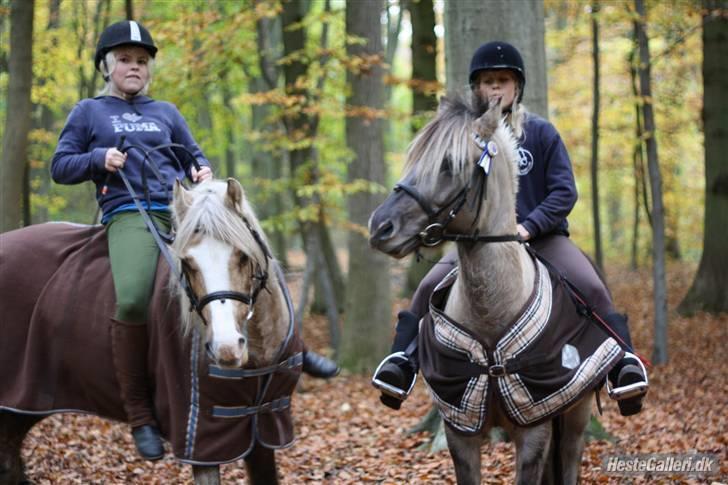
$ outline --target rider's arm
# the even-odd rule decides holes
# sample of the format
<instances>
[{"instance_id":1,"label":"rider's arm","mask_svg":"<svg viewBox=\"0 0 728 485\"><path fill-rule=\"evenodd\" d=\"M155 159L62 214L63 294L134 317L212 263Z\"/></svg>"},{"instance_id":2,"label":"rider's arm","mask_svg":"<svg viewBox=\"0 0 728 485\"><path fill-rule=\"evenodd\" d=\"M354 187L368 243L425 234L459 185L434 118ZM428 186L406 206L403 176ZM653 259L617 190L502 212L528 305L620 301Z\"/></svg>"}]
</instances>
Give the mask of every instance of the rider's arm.
<instances>
[{"instance_id":1,"label":"rider's arm","mask_svg":"<svg viewBox=\"0 0 728 485\"><path fill-rule=\"evenodd\" d=\"M106 173L105 164L105 157L109 147L89 149L91 134L84 100L73 108L61 133L51 164L51 176L55 182L65 184L75 184L98 177Z\"/></svg>"},{"instance_id":2,"label":"rider's arm","mask_svg":"<svg viewBox=\"0 0 728 485\"><path fill-rule=\"evenodd\" d=\"M539 131L542 161L544 169L545 198L523 220L522 225L532 237L551 232L569 215L575 204L578 196L571 163L565 146L558 132L550 123L545 123Z\"/></svg>"},{"instance_id":3,"label":"rider's arm","mask_svg":"<svg viewBox=\"0 0 728 485\"><path fill-rule=\"evenodd\" d=\"M193 137L186 121L177 108L171 104L172 110L173 128L172 137L172 141L186 146L191 152L201 167L210 167L210 162L207 160L199 146ZM191 170L194 166L189 157L183 157L182 161L187 175L191 177L192 173Z\"/></svg>"}]
</instances>

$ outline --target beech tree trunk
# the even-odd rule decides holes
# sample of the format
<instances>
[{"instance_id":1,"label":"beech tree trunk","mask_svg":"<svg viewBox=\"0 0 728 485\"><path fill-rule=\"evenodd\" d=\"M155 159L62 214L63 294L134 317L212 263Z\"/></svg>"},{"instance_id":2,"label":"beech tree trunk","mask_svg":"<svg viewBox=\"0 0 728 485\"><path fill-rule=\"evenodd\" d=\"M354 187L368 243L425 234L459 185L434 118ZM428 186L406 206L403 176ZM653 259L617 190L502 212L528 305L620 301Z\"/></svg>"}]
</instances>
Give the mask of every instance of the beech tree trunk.
<instances>
[{"instance_id":1,"label":"beech tree trunk","mask_svg":"<svg viewBox=\"0 0 728 485\"><path fill-rule=\"evenodd\" d=\"M412 29L411 45L412 59L412 72L411 77L413 82L412 129L414 135L436 111L438 104L436 94L426 89L437 81L436 61L437 53L437 38L435 34L435 18L432 0L409 0L405 3L409 11ZM433 266L432 261L437 261L442 255L442 248L422 249L427 259L417 260L415 256L411 256L405 285L402 296L411 297L422 279Z\"/></svg>"},{"instance_id":2,"label":"beech tree trunk","mask_svg":"<svg viewBox=\"0 0 728 485\"><path fill-rule=\"evenodd\" d=\"M338 302L343 300L344 288L343 279L340 275L340 269L335 258L329 259L323 250L325 242L320 238L321 231L329 231L321 217L317 222L300 222L300 230L308 264L309 257L316 264L314 272L322 292L331 329L338 328ZM288 63L283 67L286 94L301 97L302 101L299 111L291 114L283 120L290 141L301 141L314 138L317 132L319 119L317 115L307 115L304 109L315 101L314 96L296 82L307 74L309 62L305 56L301 56ZM301 52L306 46L306 34L305 26L302 22L311 4L305 0L292 0L283 3L282 20L284 57ZM288 154L291 176L301 178L312 184L319 179L315 152L309 143L304 146L290 150ZM318 203L317 196L306 198L298 196L295 192L292 194L295 204L301 207ZM324 24L323 43L326 43L327 26Z\"/></svg>"},{"instance_id":3,"label":"beech tree trunk","mask_svg":"<svg viewBox=\"0 0 728 485\"><path fill-rule=\"evenodd\" d=\"M469 65L471 56L479 46L488 41L500 40L512 43L520 52L524 61L527 79L523 102L530 110L545 118L548 117L546 69L544 9L543 0L522 0L454 1L450 0L444 3L445 25L445 51L447 86L448 90L468 90Z\"/></svg>"},{"instance_id":4,"label":"beech tree trunk","mask_svg":"<svg viewBox=\"0 0 728 485\"><path fill-rule=\"evenodd\" d=\"M728 137L725 132L728 125L728 97L725 90L728 85L728 51L725 46L728 35L728 0L705 0L703 22L703 72L704 92L703 115L705 139L705 201L703 251L697 273L690 289L677 309L681 314L690 315L698 311L714 313L728 312L728 273L725 269L728 258L728 247L726 240L728 229Z\"/></svg>"},{"instance_id":5,"label":"beech tree trunk","mask_svg":"<svg viewBox=\"0 0 728 485\"><path fill-rule=\"evenodd\" d=\"M32 48L34 0L12 0L10 10L10 48L8 66L7 110L0 157L0 233L20 227L23 220L22 189L28 159L27 155L28 139L31 121Z\"/></svg>"},{"instance_id":6,"label":"beech tree trunk","mask_svg":"<svg viewBox=\"0 0 728 485\"><path fill-rule=\"evenodd\" d=\"M389 263L388 256L371 249L364 234L351 231L348 236L349 264L346 304L346 318L343 333L342 364L355 372L372 371L390 345L391 323L391 301ZM382 110L384 96L382 60L383 60L382 32L379 14L384 6L382 0L359 0L346 3L346 34L367 39L364 45L347 45L347 54L349 58L378 55L380 62L355 72L349 71L346 78L352 90L346 101L347 107ZM385 183L384 147L381 118L357 115L346 117L346 141L356 158L348 166L348 181L363 179L381 184ZM366 227L370 215L382 199L382 194L360 192L349 197L348 206L350 222Z\"/></svg>"},{"instance_id":7,"label":"beech tree trunk","mask_svg":"<svg viewBox=\"0 0 728 485\"><path fill-rule=\"evenodd\" d=\"M599 130L600 95L599 46L599 26L598 19L599 5L596 0L592 5L592 45L593 67L593 103L592 124L591 171L592 209L594 229L595 258L595 262L600 269L604 270L601 232L600 215L599 184L598 180Z\"/></svg>"},{"instance_id":8,"label":"beech tree trunk","mask_svg":"<svg viewBox=\"0 0 728 485\"><path fill-rule=\"evenodd\" d=\"M652 200L652 234L654 322L654 338L652 360L654 364L665 364L668 360L667 331L668 318L667 313L667 298L665 256L665 235L664 208L662 196L662 184L659 166L655 124L652 100L649 44L646 31L647 19L643 0L635 0L635 7L639 18L634 22L639 45L639 56L640 64L639 68L640 92L643 102L642 107L647 153L648 167Z\"/></svg>"}]
</instances>

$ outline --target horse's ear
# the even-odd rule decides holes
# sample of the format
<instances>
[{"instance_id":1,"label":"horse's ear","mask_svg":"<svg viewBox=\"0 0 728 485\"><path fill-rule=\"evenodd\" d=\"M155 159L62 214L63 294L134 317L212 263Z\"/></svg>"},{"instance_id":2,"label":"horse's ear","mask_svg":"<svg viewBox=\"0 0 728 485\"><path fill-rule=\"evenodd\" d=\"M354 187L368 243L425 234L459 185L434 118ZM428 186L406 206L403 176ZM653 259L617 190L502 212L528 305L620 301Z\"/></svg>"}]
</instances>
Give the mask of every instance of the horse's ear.
<instances>
[{"instance_id":1,"label":"horse's ear","mask_svg":"<svg viewBox=\"0 0 728 485\"><path fill-rule=\"evenodd\" d=\"M496 102L490 103L487 111L479 118L475 121L475 130L483 139L487 140L496 130L502 117L502 108L501 101L499 98Z\"/></svg>"},{"instance_id":2,"label":"horse's ear","mask_svg":"<svg viewBox=\"0 0 728 485\"><path fill-rule=\"evenodd\" d=\"M181 183L179 179L176 179L173 191L173 202L174 210L179 220L183 218L187 210L192 203L193 199L192 195Z\"/></svg>"},{"instance_id":3,"label":"horse's ear","mask_svg":"<svg viewBox=\"0 0 728 485\"><path fill-rule=\"evenodd\" d=\"M227 181L227 192L225 202L227 205L241 215L243 214L244 191L240 183L236 179L228 178Z\"/></svg>"}]
</instances>

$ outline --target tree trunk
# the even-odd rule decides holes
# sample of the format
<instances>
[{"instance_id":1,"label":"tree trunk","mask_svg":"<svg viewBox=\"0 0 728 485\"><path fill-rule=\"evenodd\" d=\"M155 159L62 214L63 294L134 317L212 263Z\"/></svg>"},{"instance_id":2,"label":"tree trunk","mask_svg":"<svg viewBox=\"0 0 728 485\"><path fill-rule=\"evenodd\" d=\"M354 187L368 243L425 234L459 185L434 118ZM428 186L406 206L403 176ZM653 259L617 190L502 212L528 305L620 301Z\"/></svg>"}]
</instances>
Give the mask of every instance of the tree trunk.
<instances>
[{"instance_id":1,"label":"tree trunk","mask_svg":"<svg viewBox=\"0 0 728 485\"><path fill-rule=\"evenodd\" d=\"M34 0L15 0L11 1L10 17L11 25L6 119L0 158L0 233L20 227L23 219L22 200L22 192L24 172L27 161L28 136L31 122L32 50Z\"/></svg>"},{"instance_id":2,"label":"tree trunk","mask_svg":"<svg viewBox=\"0 0 728 485\"><path fill-rule=\"evenodd\" d=\"M522 54L528 79L523 102L529 109L545 118L548 117L545 44L544 39L545 32L543 0L490 0L486 1L447 1L444 6L445 22L445 47L447 91L468 89L468 81L470 57L479 46L488 41L501 40L512 43Z\"/></svg>"},{"instance_id":3,"label":"tree trunk","mask_svg":"<svg viewBox=\"0 0 728 485\"><path fill-rule=\"evenodd\" d=\"M261 18L256 23L256 39L259 57L260 76L251 80L250 87L250 92L260 92L273 90L279 87L280 69L276 63L283 53L281 23L281 18ZM273 180L280 180L284 174L285 153L278 151L274 152L263 147L267 141L263 139L263 143L251 142L251 166L253 176ZM269 118L272 114L273 108L269 105L252 105L252 124L253 130L267 134L280 127L271 123ZM286 203L285 194L281 193L268 194L266 203L257 205L263 219L279 215L285 211ZM277 258L283 265L287 267L287 244L285 234L280 230L268 231L270 241ZM256 5L261 1L257 0Z\"/></svg>"},{"instance_id":4,"label":"tree trunk","mask_svg":"<svg viewBox=\"0 0 728 485\"><path fill-rule=\"evenodd\" d=\"M655 123L653 109L651 88L649 43L646 32L647 20L643 0L635 0L635 9L640 18L635 21L635 27L639 44L639 55L640 63L639 74L646 143L649 175L652 200L653 258L654 338L652 361L656 364L665 364L668 360L667 331L668 318L667 313L667 295L665 265L665 240L664 209L662 197L662 186L657 148Z\"/></svg>"},{"instance_id":5,"label":"tree trunk","mask_svg":"<svg viewBox=\"0 0 728 485\"><path fill-rule=\"evenodd\" d=\"M47 221L49 217L48 208L49 203L48 198L51 183L49 167L50 157L44 157L45 159L40 167L32 167L30 174L30 183L36 180L38 184L35 194L38 195L41 202L30 209L31 223L38 223ZM57 136L54 129L55 116L52 110L48 105L42 104L37 109L33 109L34 112L39 112L37 118L33 120L34 127L43 131L47 135L53 134ZM61 0L51 0L48 5L48 17L47 30L50 32L57 30L60 25L60 8ZM53 141L42 142L44 150L51 151L56 139L50 138ZM46 83L46 79L41 78L36 81L37 84L42 85ZM57 42L54 38L53 45L55 47L59 46Z\"/></svg>"},{"instance_id":6,"label":"tree trunk","mask_svg":"<svg viewBox=\"0 0 728 485\"><path fill-rule=\"evenodd\" d=\"M346 301L346 319L343 336L342 363L354 372L371 371L381 356L385 354L390 344L389 339L391 332L391 302L389 264L387 255L371 250L365 237L358 232L350 232L348 245L349 249L348 287ZM383 184L385 180L385 171L382 120L378 116L370 119L360 116L347 116L346 121L346 141L356 157L348 167L348 181L363 179ZM383 55L379 14L384 6L382 0L360 0L346 3L346 33L367 39L366 45L347 45L347 57ZM351 94L347 99L347 106L381 110L383 106L383 74L381 63L376 63L369 68L356 72L347 71L347 80L351 87ZM366 192L351 195L348 202L349 216L352 223L366 227L369 216L381 200L381 195Z\"/></svg>"},{"instance_id":7,"label":"tree trunk","mask_svg":"<svg viewBox=\"0 0 728 485\"><path fill-rule=\"evenodd\" d=\"M592 45L593 67L593 103L592 124L591 171L592 209L594 228L595 260L596 265L603 271L603 257L601 233L600 216L599 186L598 179L598 156L600 99L599 44L599 24L598 19L599 5L596 0L592 5L591 19L592 21Z\"/></svg>"},{"instance_id":8,"label":"tree trunk","mask_svg":"<svg viewBox=\"0 0 728 485\"><path fill-rule=\"evenodd\" d=\"M300 109L284 117L284 123L289 139L294 142L313 139L317 132L319 119L317 115L307 115L304 109L315 102L314 96L297 82L306 76L309 65L306 56L294 56L292 61L284 65L285 91L287 95L301 97ZM306 33L303 21L311 3L305 0L293 0L283 3L282 20L284 57L302 52L306 44ZM300 222L300 229L303 243L307 258L312 257L322 263L314 270L323 291L334 281L333 275L340 271L337 266L329 266L321 250L323 244L319 237L321 228L315 223L308 221ZM306 184L315 184L319 179L316 154L311 144L303 144L303 147L293 149L288 153L291 177L304 180ZM323 298L327 302L330 328L335 328L338 324L336 300L332 302L326 291ZM300 207L319 203L317 196L310 198L301 198L295 191L292 195L296 205ZM326 45L326 40L328 25L324 24L322 36L322 44ZM333 288L334 291L344 291L344 288ZM335 257L329 264L336 265ZM324 9L329 10L328 0ZM322 217L318 224L325 224ZM318 86L319 92L324 86Z\"/></svg>"},{"instance_id":9,"label":"tree trunk","mask_svg":"<svg viewBox=\"0 0 728 485\"><path fill-rule=\"evenodd\" d=\"M411 45L412 61L413 100L411 125L413 133L419 131L438 106L436 94L430 88L437 80L436 62L437 52L437 38L435 34L435 18L432 0L408 0L406 4L410 14L412 29ZM403 289L403 296L409 297L416 289L422 279L433 266L433 261L437 261L442 255L442 247L424 250L427 259L410 258L405 285Z\"/></svg>"},{"instance_id":10,"label":"tree trunk","mask_svg":"<svg viewBox=\"0 0 728 485\"><path fill-rule=\"evenodd\" d=\"M725 242L728 229L728 164L726 159L728 152L728 137L725 132L728 125L728 97L725 90L728 85L728 52L725 45L728 34L728 0L705 0L703 22L703 71L704 93L703 116L705 139L705 165L706 183L703 246L703 251L697 273L690 289L677 310L682 314L690 315L700 310L712 313L728 312L728 273L725 269L725 263L728 258L728 247Z\"/></svg>"}]
</instances>

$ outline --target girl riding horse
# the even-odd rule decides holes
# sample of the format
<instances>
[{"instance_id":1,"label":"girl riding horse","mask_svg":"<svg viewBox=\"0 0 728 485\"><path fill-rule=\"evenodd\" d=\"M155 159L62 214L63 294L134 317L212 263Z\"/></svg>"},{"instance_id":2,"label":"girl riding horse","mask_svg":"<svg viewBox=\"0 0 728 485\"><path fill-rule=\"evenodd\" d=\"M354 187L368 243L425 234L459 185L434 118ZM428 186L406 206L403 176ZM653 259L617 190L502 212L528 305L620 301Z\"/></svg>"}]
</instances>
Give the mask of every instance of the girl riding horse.
<instances>
[{"instance_id":1,"label":"girl riding horse","mask_svg":"<svg viewBox=\"0 0 728 485\"><path fill-rule=\"evenodd\" d=\"M153 288L159 250L129 192L116 172L123 169L135 192L149 194L140 204L158 226L169 232L171 225L169 205L174 180L189 176L194 183L212 179L210 165L192 136L184 118L173 104L154 100L148 96L157 48L148 30L135 21L121 21L107 27L98 40L94 63L107 82L99 96L79 102L71 112L61 133L51 167L52 177L56 183L75 184L91 179L96 186L96 198L103 212L102 223L106 226L109 254L116 298L116 310L111 320L112 356L127 416L138 451L146 460L160 459L164 453L152 407L147 365L148 334L147 329L147 311ZM304 352L303 370L316 377L328 378L338 374L337 364L312 352ZM193 161L186 157L181 165L172 148L152 149L170 143L187 146L201 168L196 170ZM149 154L149 162L162 177L145 177L145 157L137 150L127 152L120 144L121 138Z\"/></svg>"},{"instance_id":2,"label":"girl riding horse","mask_svg":"<svg viewBox=\"0 0 728 485\"><path fill-rule=\"evenodd\" d=\"M582 293L593 311L602 317L617 334L626 353L609 374L611 385L610 396L617 400L621 414L627 416L640 412L647 385L644 369L634 354L626 316L616 312L608 290L588 259L569 239L567 217L577 201L577 192L569 156L559 134L552 124L540 117L527 111L521 103L526 80L523 60L518 50L506 42L497 41L484 44L476 50L471 59L469 78L471 93L481 115L495 102L500 102L510 126L518 140L519 172L519 190L517 196L517 230L522 239L548 261ZM428 311L430 298L435 288L456 263L456 255L452 252L443 257L423 279L413 296L410 309L399 313L392 353L380 365L373 378L373 384L382 391L381 402L398 410L411 391L419 366L414 342L419 330L419 321Z\"/></svg>"}]
</instances>

